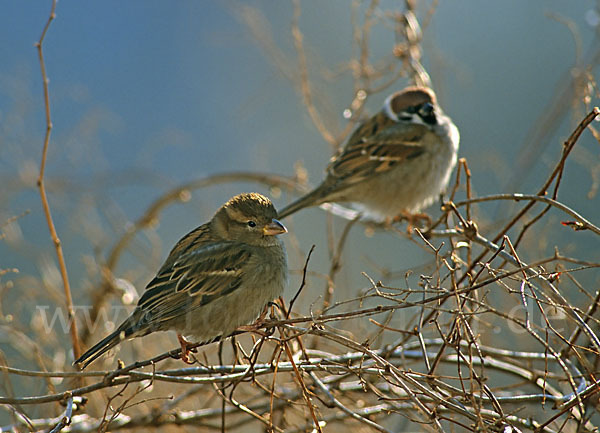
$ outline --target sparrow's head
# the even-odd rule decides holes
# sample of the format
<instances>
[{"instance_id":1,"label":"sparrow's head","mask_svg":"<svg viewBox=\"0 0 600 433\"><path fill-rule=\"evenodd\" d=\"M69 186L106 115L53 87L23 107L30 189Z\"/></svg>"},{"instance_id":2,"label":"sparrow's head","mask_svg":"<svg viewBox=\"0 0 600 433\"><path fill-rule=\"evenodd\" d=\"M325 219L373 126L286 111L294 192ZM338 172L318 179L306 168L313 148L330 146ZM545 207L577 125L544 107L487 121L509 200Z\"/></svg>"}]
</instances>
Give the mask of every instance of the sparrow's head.
<instances>
[{"instance_id":1,"label":"sparrow's head","mask_svg":"<svg viewBox=\"0 0 600 433\"><path fill-rule=\"evenodd\" d=\"M288 231L277 219L277 212L271 200L259 193L244 193L233 197L218 210L212 221L213 227L216 234L225 240L242 242L246 244L267 246L277 244L275 236Z\"/></svg>"},{"instance_id":2,"label":"sparrow's head","mask_svg":"<svg viewBox=\"0 0 600 433\"><path fill-rule=\"evenodd\" d=\"M437 124L436 111L440 111L439 110L434 92L430 88L413 86L406 88L389 96L385 101L384 106L384 110L388 117L397 122L403 121L431 125Z\"/></svg>"}]
</instances>

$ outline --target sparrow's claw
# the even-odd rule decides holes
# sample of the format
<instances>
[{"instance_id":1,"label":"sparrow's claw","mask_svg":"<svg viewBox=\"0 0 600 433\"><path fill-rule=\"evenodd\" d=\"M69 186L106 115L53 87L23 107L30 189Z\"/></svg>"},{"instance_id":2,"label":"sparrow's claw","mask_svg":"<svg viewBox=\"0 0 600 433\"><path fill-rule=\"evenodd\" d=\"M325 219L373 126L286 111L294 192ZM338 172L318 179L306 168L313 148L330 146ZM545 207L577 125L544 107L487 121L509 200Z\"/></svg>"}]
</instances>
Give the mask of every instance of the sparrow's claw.
<instances>
[{"instance_id":1,"label":"sparrow's claw","mask_svg":"<svg viewBox=\"0 0 600 433\"><path fill-rule=\"evenodd\" d=\"M181 360L187 364L192 364L196 361L189 358L190 352L197 353L197 347L189 347L193 344L187 340L181 335L177 334L178 340L181 346Z\"/></svg>"},{"instance_id":2,"label":"sparrow's claw","mask_svg":"<svg viewBox=\"0 0 600 433\"><path fill-rule=\"evenodd\" d=\"M248 325L244 325L237 328L238 331L251 332L256 333L262 336L266 336L270 335L269 331L266 332L259 329L263 327L265 322L265 318L268 312L270 307L269 302L265 307L260 315L253 324Z\"/></svg>"},{"instance_id":3,"label":"sparrow's claw","mask_svg":"<svg viewBox=\"0 0 600 433\"><path fill-rule=\"evenodd\" d=\"M426 228L432 226L432 219L428 214L424 213L414 213L414 214L405 211L400 214L393 219L393 222L400 222L406 219L407 223L407 233L410 234L412 233L414 227Z\"/></svg>"}]
</instances>

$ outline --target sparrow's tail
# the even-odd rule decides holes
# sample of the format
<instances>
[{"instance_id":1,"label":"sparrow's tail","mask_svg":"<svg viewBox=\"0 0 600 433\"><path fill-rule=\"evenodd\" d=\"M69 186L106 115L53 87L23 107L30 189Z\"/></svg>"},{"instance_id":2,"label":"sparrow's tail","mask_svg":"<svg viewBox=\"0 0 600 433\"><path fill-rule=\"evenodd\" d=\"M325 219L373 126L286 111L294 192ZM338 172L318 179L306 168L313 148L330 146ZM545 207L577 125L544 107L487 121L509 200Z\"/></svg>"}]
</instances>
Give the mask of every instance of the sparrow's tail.
<instances>
[{"instance_id":1,"label":"sparrow's tail","mask_svg":"<svg viewBox=\"0 0 600 433\"><path fill-rule=\"evenodd\" d=\"M308 207L317 206L321 204L327 200L323 200L323 191L321 187L319 187L314 190L303 196L291 203L286 206L278 212L278 218L281 219L286 217L304 208Z\"/></svg>"},{"instance_id":2,"label":"sparrow's tail","mask_svg":"<svg viewBox=\"0 0 600 433\"><path fill-rule=\"evenodd\" d=\"M73 365L80 365L81 369L85 368L92 362L103 354L117 345L122 341L131 337L145 335L145 334L138 329L139 321L140 317L135 312L127 319L112 333L89 349L76 360L73 363Z\"/></svg>"}]
</instances>

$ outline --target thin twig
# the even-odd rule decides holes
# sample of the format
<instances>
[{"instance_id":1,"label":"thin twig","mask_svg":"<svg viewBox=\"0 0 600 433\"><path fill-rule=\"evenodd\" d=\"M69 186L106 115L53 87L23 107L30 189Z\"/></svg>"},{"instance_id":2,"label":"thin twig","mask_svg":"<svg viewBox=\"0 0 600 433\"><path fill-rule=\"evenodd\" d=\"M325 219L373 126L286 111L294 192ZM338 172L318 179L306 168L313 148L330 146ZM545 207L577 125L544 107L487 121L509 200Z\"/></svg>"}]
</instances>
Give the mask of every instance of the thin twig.
<instances>
[{"instance_id":1,"label":"thin twig","mask_svg":"<svg viewBox=\"0 0 600 433\"><path fill-rule=\"evenodd\" d=\"M65 260L60 239L58 235L53 221L45 187L44 177L48 150L52 128L49 89L49 81L47 76L43 52L43 43L50 25L56 16L55 12L57 0L53 0L50 14L39 40L35 45L38 51L38 55L43 83L45 113L46 121L46 131L43 144L42 156L39 175L37 183L41 198L43 208L52 241L55 247L64 289L67 312L73 350L75 360L81 355L71 293Z\"/></svg>"},{"instance_id":2,"label":"thin twig","mask_svg":"<svg viewBox=\"0 0 600 433\"><path fill-rule=\"evenodd\" d=\"M544 196L515 193L512 194L497 194L469 199L457 202L454 205L458 207L471 204L490 201L511 200L518 202L524 200L537 201L542 202L561 210L577 220L580 224L576 230L589 230L600 236L600 229L578 213L566 205L551 198Z\"/></svg>"},{"instance_id":3,"label":"thin twig","mask_svg":"<svg viewBox=\"0 0 600 433\"><path fill-rule=\"evenodd\" d=\"M289 319L294 304L306 284L306 275L310 258L316 246L313 244L308 252L306 260L303 269L302 276L302 280L298 290L291 300L289 306L288 310L286 314L286 319Z\"/></svg>"}]
</instances>

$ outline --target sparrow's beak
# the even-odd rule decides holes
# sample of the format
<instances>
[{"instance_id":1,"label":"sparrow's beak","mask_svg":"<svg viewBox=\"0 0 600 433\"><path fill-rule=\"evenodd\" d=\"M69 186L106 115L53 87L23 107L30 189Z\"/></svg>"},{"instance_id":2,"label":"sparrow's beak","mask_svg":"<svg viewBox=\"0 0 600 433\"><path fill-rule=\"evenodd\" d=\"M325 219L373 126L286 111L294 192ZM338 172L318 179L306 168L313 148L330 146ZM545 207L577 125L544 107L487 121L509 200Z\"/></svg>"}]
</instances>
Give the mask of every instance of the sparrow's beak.
<instances>
[{"instance_id":1,"label":"sparrow's beak","mask_svg":"<svg viewBox=\"0 0 600 433\"><path fill-rule=\"evenodd\" d=\"M268 224L263 227L263 231L264 235L269 236L271 236L286 233L287 231L286 227L276 219L273 219L271 223Z\"/></svg>"}]
</instances>

